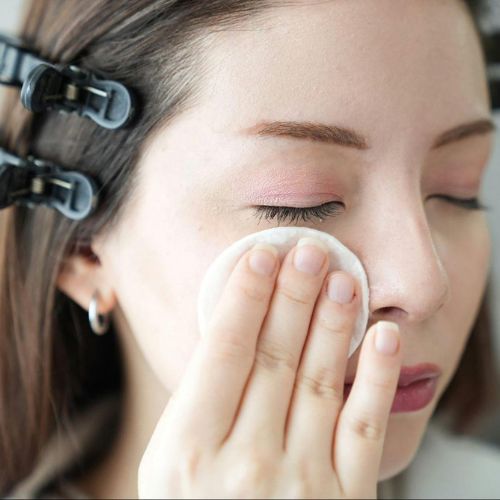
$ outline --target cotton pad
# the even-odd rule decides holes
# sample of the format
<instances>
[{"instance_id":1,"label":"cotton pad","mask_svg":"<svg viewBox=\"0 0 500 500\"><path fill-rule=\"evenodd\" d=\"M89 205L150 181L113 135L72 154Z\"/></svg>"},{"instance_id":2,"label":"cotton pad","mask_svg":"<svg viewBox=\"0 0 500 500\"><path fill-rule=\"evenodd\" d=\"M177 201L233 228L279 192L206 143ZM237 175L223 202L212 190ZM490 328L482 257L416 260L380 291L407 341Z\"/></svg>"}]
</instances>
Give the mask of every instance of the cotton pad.
<instances>
[{"instance_id":1,"label":"cotton pad","mask_svg":"<svg viewBox=\"0 0 500 500\"><path fill-rule=\"evenodd\" d=\"M199 291L197 304L199 329L202 336L206 335L209 320L222 293L226 283L240 257L258 243L264 243L271 244L277 248L281 261L302 237L314 237L325 243L329 251L329 266L328 273L337 270L342 270L348 272L359 282L361 290L361 307L355 325L348 356L350 357L361 343L366 331L369 312L369 293L367 277L364 269L358 257L337 239L328 233L310 228L304 227L290 227L286 226L264 230L250 234L230 245L211 263L202 281Z\"/></svg>"}]
</instances>

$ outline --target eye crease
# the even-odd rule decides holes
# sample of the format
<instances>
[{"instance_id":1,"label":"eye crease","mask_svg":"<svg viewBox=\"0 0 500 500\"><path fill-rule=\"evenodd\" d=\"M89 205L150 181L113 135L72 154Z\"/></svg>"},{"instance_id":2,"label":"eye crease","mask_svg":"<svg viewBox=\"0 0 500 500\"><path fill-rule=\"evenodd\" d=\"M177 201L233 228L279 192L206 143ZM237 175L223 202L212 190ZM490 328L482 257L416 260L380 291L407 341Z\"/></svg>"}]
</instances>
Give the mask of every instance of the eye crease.
<instances>
[{"instance_id":1,"label":"eye crease","mask_svg":"<svg viewBox=\"0 0 500 500\"><path fill-rule=\"evenodd\" d=\"M340 214L343 203L337 202L329 202L318 206L308 207L265 206L260 206L254 207L260 222L263 218L268 221L276 219L279 223L287 221L292 224L299 221L306 222L314 221L314 219L321 221L328 216L335 217ZM432 197L436 197L468 210L487 210L490 208L484 205L478 198L463 199L453 197L446 195L435 195Z\"/></svg>"}]
</instances>

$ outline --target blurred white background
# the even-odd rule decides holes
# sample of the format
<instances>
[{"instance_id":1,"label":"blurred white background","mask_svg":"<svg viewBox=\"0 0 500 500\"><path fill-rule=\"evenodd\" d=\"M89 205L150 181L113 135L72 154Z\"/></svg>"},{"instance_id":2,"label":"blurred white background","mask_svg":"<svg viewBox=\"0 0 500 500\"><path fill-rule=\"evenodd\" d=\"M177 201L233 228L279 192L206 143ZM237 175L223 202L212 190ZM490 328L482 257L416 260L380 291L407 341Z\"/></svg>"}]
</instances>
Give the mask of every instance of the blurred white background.
<instances>
[{"instance_id":1,"label":"blurred white background","mask_svg":"<svg viewBox=\"0 0 500 500\"><path fill-rule=\"evenodd\" d=\"M495 148L488 167L484 183L483 200L485 204L492 207L488 217L492 233L494 255L492 261L492 266L494 301L495 306L493 306L496 329L496 342L495 349L499 367L500 365L500 309L497 305L500 301L500 112L496 112L494 117L498 128L496 138ZM20 0L0 0L0 30L15 36L18 23L20 19L24 3ZM500 0L491 0L491 15L483 20L484 29L489 32L495 30L500 32ZM497 423L491 432L500 446L500 427Z\"/></svg>"},{"instance_id":2,"label":"blurred white background","mask_svg":"<svg viewBox=\"0 0 500 500\"><path fill-rule=\"evenodd\" d=\"M0 30L7 32L11 34L15 34L17 25L20 20L21 16L21 8L22 0L0 0Z\"/></svg>"}]
</instances>

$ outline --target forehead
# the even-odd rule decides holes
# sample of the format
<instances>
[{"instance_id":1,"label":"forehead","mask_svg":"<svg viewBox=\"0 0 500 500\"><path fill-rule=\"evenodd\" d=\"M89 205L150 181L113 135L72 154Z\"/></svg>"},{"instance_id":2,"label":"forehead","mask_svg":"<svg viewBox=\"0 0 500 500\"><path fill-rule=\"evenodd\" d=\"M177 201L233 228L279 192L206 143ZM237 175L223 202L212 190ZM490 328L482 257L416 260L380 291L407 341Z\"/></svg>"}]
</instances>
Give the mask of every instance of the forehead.
<instances>
[{"instance_id":1,"label":"forehead","mask_svg":"<svg viewBox=\"0 0 500 500\"><path fill-rule=\"evenodd\" d=\"M298 2L294 5L277 6L246 22L244 28L216 32L210 36L211 40L204 60L207 69L200 104L214 118L213 127L222 129L244 127L263 119L326 121L352 125L370 135L378 132L382 141L388 130L419 130L432 136L450 126L475 116L488 114L488 96L480 49L470 17L459 0L436 2L381 0L333 0L324 2Z\"/></svg>"}]
</instances>

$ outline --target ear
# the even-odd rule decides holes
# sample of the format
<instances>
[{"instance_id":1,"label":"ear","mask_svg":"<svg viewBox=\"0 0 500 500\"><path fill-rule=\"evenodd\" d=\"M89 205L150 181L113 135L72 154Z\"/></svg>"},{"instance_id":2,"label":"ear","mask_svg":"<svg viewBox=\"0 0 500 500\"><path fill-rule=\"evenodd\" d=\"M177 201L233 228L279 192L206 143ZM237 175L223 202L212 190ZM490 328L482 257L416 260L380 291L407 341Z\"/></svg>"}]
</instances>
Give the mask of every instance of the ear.
<instances>
[{"instance_id":1,"label":"ear","mask_svg":"<svg viewBox=\"0 0 500 500\"><path fill-rule=\"evenodd\" d=\"M69 256L65 260L59 272L57 280L57 285L59 289L84 309L88 310L92 297L97 290L99 293L98 314L106 314L114 308L117 302L116 296L99 258L94 252L91 246L80 247Z\"/></svg>"}]
</instances>

